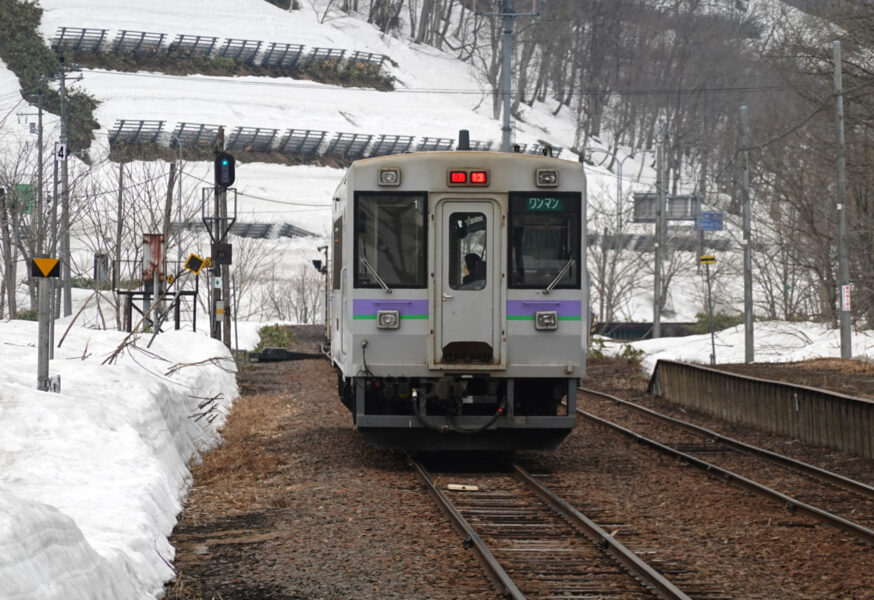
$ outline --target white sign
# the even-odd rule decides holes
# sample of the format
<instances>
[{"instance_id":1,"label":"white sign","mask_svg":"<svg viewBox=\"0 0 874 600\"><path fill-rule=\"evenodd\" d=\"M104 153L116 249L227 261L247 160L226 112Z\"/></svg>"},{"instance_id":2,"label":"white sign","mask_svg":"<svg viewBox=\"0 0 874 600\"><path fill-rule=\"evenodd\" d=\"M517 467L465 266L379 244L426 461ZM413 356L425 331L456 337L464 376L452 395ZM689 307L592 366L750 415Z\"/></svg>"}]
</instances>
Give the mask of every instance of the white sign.
<instances>
[{"instance_id":1,"label":"white sign","mask_svg":"<svg viewBox=\"0 0 874 600\"><path fill-rule=\"evenodd\" d=\"M222 280L220 277L216 277L215 279L214 277L214 288L218 289L221 288L222 284Z\"/></svg>"},{"instance_id":2,"label":"white sign","mask_svg":"<svg viewBox=\"0 0 874 600\"><path fill-rule=\"evenodd\" d=\"M841 291L841 303L842 305L841 310L847 312L851 311L851 285L843 285Z\"/></svg>"},{"instance_id":3,"label":"white sign","mask_svg":"<svg viewBox=\"0 0 874 600\"><path fill-rule=\"evenodd\" d=\"M60 143L56 143L56 156L58 159L66 161L69 155L68 149L66 144Z\"/></svg>"}]
</instances>

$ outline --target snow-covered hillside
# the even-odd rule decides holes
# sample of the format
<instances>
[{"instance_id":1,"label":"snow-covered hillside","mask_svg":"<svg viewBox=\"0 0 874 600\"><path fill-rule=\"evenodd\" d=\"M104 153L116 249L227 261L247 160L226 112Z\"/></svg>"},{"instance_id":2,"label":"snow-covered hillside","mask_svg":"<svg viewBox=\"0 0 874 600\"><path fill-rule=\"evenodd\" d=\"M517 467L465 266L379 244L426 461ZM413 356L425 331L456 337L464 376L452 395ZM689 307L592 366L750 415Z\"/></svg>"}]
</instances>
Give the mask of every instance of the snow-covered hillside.
<instances>
[{"instance_id":1,"label":"snow-covered hillside","mask_svg":"<svg viewBox=\"0 0 874 600\"><path fill-rule=\"evenodd\" d=\"M500 122L491 115L491 92L475 69L444 52L384 35L361 19L331 12L325 17L327 2L305 0L300 10L284 11L262 0L250 0L240 3L198 0L182 4L160 0L132 10L129 3L101 1L72 3L44 0L43 35L48 43L61 27L106 28L112 38L120 29L164 33L171 39L177 34L208 35L364 51L385 54L395 63L387 66L397 84L394 92L339 87L306 81L250 77L169 76L159 73L123 73L84 69L81 80L69 85L94 96L100 103L95 115L101 126L90 152L93 169L76 162L73 179L99 179L107 190L114 188L118 167L107 162L109 131L119 119L150 119L166 121L168 130L180 122L252 127L311 129L339 132L455 138L459 129L468 129L472 139L500 143ZM235 185L239 194L240 221L289 223L326 237L329 229L329 200L342 174L338 169L246 163L238 165ZM563 149L562 158L578 159L569 149L573 142L575 125L567 108L553 116L554 106L536 105L531 108L522 106L523 120L514 121L513 143L532 144L544 141ZM281 242L285 274L318 257L319 240L299 238ZM615 175L597 167L590 170L591 202L615 207ZM628 198L633 189L648 190L654 181L649 168L640 169L644 154L623 164L624 195ZM197 197L210 176L210 164L186 164L182 182L186 196ZM87 237L87 224L73 223L74 236ZM91 256L85 251L76 262L85 270L90 264ZM605 154L596 150L590 154L600 163Z\"/></svg>"}]
</instances>

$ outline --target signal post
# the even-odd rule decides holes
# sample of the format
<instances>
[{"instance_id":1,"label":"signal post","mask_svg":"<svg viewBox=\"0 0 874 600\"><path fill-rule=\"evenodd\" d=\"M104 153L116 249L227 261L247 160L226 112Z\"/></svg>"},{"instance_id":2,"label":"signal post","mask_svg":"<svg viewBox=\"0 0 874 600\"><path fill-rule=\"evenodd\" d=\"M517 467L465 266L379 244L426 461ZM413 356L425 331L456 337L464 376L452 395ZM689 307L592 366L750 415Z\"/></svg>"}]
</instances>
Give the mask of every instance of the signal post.
<instances>
[{"instance_id":1,"label":"signal post","mask_svg":"<svg viewBox=\"0 0 874 600\"><path fill-rule=\"evenodd\" d=\"M227 235L236 219L236 190L230 187L235 179L235 161L232 155L223 151L216 153L214 164L214 186L212 190L205 188L202 203L202 220L211 237L212 297L210 321L211 325L211 337L222 340L227 347L231 347L230 281L229 268L232 262L232 245L226 242ZM233 194L233 217L228 214L228 191ZM207 207L210 203L206 194L211 191L213 195L212 200L213 208L211 216L207 216ZM223 138L218 143L223 146Z\"/></svg>"},{"instance_id":2,"label":"signal post","mask_svg":"<svg viewBox=\"0 0 874 600\"><path fill-rule=\"evenodd\" d=\"M60 276L60 260L56 258L33 258L31 262L31 276L39 278L38 297L38 350L37 389L41 391L60 391L60 376L52 380L49 376L50 338L50 297L53 292L53 280Z\"/></svg>"}]
</instances>

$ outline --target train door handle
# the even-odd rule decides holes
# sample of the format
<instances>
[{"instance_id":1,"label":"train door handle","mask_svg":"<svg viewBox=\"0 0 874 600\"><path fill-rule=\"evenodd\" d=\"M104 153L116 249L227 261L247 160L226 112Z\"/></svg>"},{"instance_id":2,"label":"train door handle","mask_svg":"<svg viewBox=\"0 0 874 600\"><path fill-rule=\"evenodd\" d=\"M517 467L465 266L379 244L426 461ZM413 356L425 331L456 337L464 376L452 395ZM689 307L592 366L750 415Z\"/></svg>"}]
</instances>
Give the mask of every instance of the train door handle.
<instances>
[{"instance_id":1,"label":"train door handle","mask_svg":"<svg viewBox=\"0 0 874 600\"><path fill-rule=\"evenodd\" d=\"M442 300L445 302L450 299L455 298L453 297L455 296L444 293L442 293Z\"/></svg>"}]
</instances>

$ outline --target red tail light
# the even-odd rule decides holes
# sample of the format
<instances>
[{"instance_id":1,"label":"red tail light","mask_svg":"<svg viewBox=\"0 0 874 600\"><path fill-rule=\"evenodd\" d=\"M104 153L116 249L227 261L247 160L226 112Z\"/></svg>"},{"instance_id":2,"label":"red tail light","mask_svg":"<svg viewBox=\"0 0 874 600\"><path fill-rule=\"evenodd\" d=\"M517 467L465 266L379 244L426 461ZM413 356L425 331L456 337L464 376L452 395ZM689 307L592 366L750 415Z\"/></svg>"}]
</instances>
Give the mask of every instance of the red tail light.
<instances>
[{"instance_id":1,"label":"red tail light","mask_svg":"<svg viewBox=\"0 0 874 600\"><path fill-rule=\"evenodd\" d=\"M487 185L488 181L487 171L472 171L470 174L470 180L471 184L482 185Z\"/></svg>"},{"instance_id":2,"label":"red tail light","mask_svg":"<svg viewBox=\"0 0 874 600\"><path fill-rule=\"evenodd\" d=\"M462 184L467 183L467 173L464 171L450 171L450 183L455 184Z\"/></svg>"}]
</instances>

